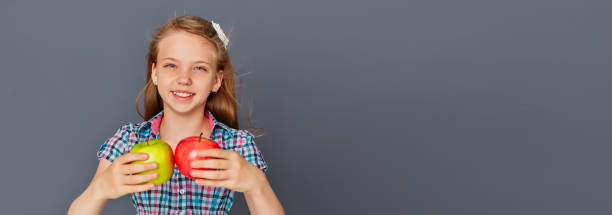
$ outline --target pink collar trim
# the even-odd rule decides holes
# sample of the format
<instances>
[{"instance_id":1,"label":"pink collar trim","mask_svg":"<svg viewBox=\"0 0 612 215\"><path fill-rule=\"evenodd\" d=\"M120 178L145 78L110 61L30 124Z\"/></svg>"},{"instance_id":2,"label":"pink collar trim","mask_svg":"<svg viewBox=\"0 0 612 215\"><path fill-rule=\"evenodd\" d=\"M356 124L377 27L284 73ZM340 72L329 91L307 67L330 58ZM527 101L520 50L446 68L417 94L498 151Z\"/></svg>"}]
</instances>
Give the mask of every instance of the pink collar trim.
<instances>
[{"instance_id":1,"label":"pink collar trim","mask_svg":"<svg viewBox=\"0 0 612 215\"><path fill-rule=\"evenodd\" d=\"M161 115L152 122L151 126L153 133L154 133L158 134L159 128L160 127L163 116L164 113L162 111ZM212 129L214 128L214 123L208 111L205 111L205 117L208 118L209 123L211 130L210 132L212 133ZM210 136L210 135L211 134L207 135Z\"/></svg>"}]
</instances>

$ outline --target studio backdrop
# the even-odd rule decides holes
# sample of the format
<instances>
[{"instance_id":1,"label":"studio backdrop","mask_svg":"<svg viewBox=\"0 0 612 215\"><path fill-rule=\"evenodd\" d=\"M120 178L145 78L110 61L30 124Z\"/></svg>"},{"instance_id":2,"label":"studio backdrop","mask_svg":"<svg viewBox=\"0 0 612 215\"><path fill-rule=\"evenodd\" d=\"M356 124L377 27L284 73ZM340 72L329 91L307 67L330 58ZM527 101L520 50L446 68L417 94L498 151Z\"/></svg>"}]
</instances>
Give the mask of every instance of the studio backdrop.
<instances>
[{"instance_id":1,"label":"studio backdrop","mask_svg":"<svg viewBox=\"0 0 612 215\"><path fill-rule=\"evenodd\" d=\"M353 1L349 0L271 1L9 1L0 2L0 129L2 144L0 151L0 207L3 214L65 214L70 204L86 187L93 176L98 163L95 152L125 122L142 122L135 109L136 96L144 84L147 46L155 29L173 16L192 15L214 20L224 28L230 37L230 51L238 81L240 125L258 127L263 135L255 140L269 166L268 179L288 214L610 214L612 210L612 155L612 103L610 97L612 90L612 27L612 1L501 0ZM135 214L129 196L108 202L102 214ZM238 194L230 214L248 214L248 209L242 194Z\"/></svg>"}]
</instances>

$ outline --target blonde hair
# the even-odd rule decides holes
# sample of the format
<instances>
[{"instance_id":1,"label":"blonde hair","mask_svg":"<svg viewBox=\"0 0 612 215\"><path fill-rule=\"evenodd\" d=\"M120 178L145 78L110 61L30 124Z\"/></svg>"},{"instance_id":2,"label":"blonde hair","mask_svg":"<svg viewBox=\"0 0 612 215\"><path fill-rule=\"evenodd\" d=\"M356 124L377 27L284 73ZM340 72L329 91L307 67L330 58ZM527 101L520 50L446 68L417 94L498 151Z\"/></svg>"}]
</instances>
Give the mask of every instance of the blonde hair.
<instances>
[{"instance_id":1,"label":"blonde hair","mask_svg":"<svg viewBox=\"0 0 612 215\"><path fill-rule=\"evenodd\" d=\"M173 18L168 21L161 27L157 30L150 43L148 55L146 80L144 88L139 93L136 102L136 109L138 114L145 120L149 120L163 109L163 103L156 86L153 83L151 78L152 70L152 65L156 62L159 49L158 44L164 37L170 33L178 31L183 31L200 36L210 41L216 46L217 55L217 71L223 70L223 80L221 86L215 95L211 93L207 99L205 107L210 110L217 120L235 129L239 129L236 93L234 82L234 72L228 51L219 37L211 22L202 18L194 16L183 16ZM142 95L144 95L144 116L140 111L139 106L139 102Z\"/></svg>"}]
</instances>

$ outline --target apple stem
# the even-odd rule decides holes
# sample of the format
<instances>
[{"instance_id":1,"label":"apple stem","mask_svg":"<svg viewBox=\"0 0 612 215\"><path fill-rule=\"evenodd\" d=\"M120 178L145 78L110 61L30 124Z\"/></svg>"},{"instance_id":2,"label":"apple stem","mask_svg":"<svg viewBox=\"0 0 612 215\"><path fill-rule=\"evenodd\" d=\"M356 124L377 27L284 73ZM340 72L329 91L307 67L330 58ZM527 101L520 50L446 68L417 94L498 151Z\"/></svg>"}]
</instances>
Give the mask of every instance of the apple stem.
<instances>
[{"instance_id":1,"label":"apple stem","mask_svg":"<svg viewBox=\"0 0 612 215\"><path fill-rule=\"evenodd\" d=\"M199 137L200 142L201 141L203 133L202 131Z\"/></svg>"}]
</instances>

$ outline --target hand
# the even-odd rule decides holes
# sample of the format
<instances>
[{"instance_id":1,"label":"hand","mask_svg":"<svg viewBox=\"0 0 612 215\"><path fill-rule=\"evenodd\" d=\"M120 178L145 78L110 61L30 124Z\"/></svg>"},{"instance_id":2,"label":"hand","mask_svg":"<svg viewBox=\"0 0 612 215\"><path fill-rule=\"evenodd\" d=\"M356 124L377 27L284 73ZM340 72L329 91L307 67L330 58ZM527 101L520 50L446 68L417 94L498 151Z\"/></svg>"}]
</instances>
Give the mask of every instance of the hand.
<instances>
[{"instance_id":1,"label":"hand","mask_svg":"<svg viewBox=\"0 0 612 215\"><path fill-rule=\"evenodd\" d=\"M130 164L130 162L140 160L147 160L148 155L145 153L128 153L116 158L112 164L102 173L96 183L103 198L108 199L115 199L130 193L140 192L152 189L155 185L153 183L141 184L144 182L152 180L158 177L157 173L155 172L143 175L139 175L135 174L145 171L155 169L157 168L157 163L153 162L136 164Z\"/></svg>"},{"instance_id":2,"label":"hand","mask_svg":"<svg viewBox=\"0 0 612 215\"><path fill-rule=\"evenodd\" d=\"M200 168L221 169L219 170L191 170L190 174L196 178L195 182L200 185L206 186L225 187L225 188L240 192L247 192L255 189L262 184L261 175L263 172L245 159L235 151L219 149L211 149L198 151L198 156L203 157L213 157L219 159L198 160L191 162L191 168Z\"/></svg>"}]
</instances>

